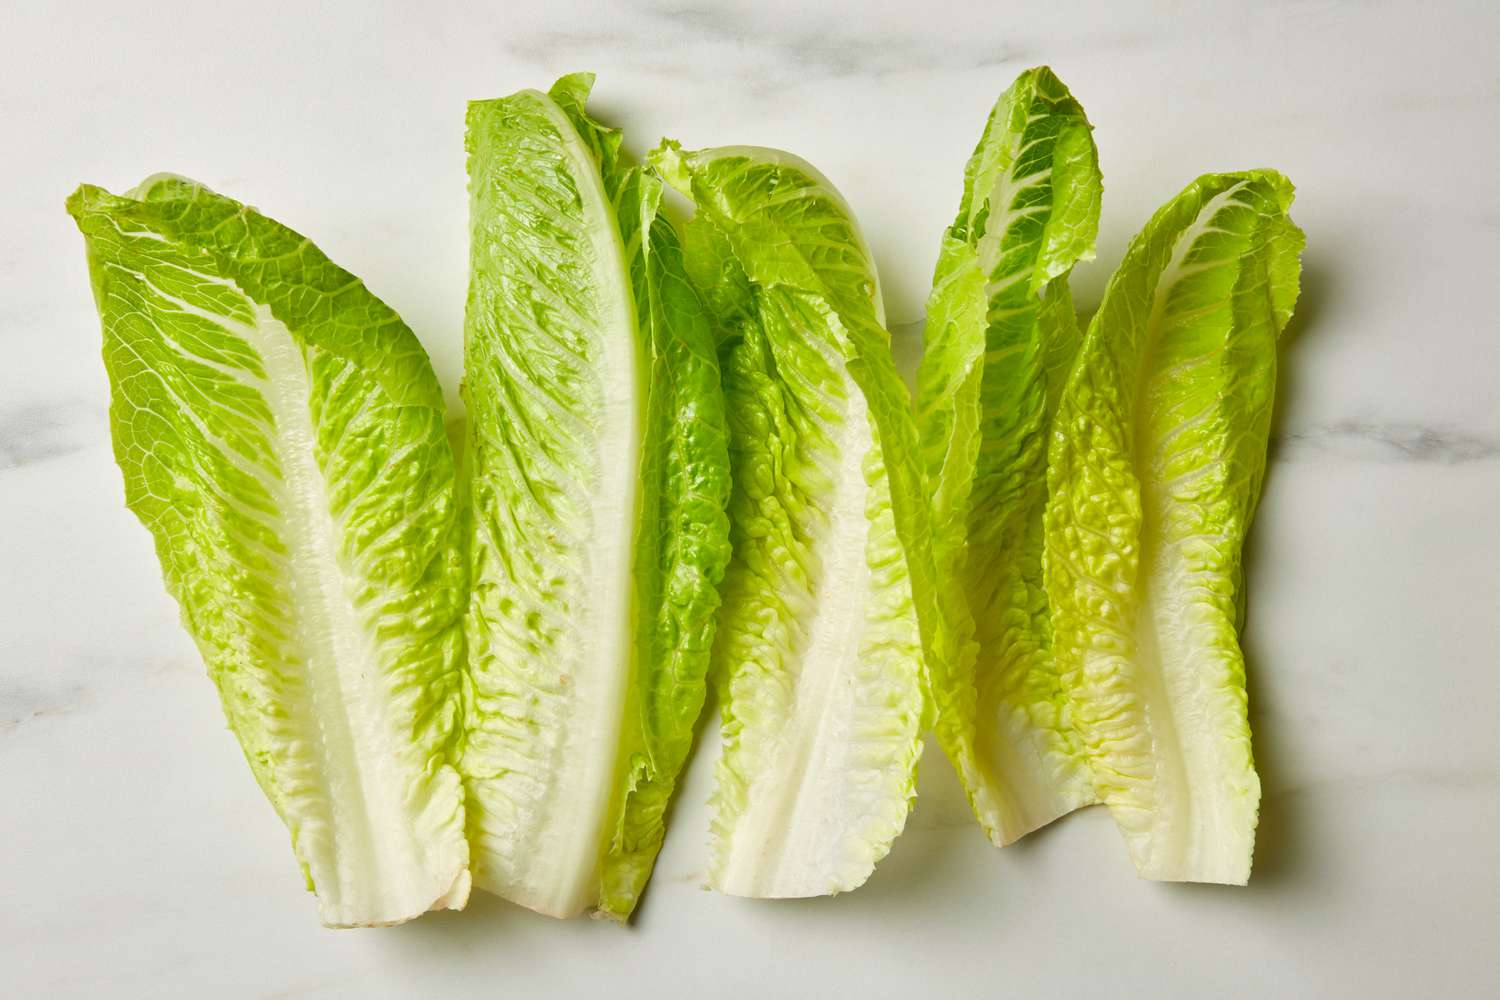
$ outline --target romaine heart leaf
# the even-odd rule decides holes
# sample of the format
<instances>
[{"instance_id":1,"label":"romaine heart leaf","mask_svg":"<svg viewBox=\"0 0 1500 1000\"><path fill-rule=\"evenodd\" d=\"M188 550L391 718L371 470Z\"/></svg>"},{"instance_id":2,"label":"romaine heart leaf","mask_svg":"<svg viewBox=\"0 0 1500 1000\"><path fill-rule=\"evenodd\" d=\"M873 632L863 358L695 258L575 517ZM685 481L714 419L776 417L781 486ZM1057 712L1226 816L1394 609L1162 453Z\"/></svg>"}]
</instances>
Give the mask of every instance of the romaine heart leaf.
<instances>
[{"instance_id":1,"label":"romaine heart leaf","mask_svg":"<svg viewBox=\"0 0 1500 1000\"><path fill-rule=\"evenodd\" d=\"M472 512L469 694L464 759L478 885L546 914L569 916L593 909L623 921L635 907L662 841L664 813L703 705L720 581L728 557L726 428L711 327L684 273L676 235L658 212L661 182L622 162L618 132L601 127L584 112L593 77L579 73L560 80L547 95L533 91L471 104L469 113L472 261L465 342L469 490Z\"/></svg>"},{"instance_id":2,"label":"romaine heart leaf","mask_svg":"<svg viewBox=\"0 0 1500 1000\"><path fill-rule=\"evenodd\" d=\"M930 586L930 564L914 573L902 541L924 517L909 398L893 366L873 263L848 208L830 184L802 160L774 150L736 147L689 153L667 142L652 155L652 165L698 208L685 240L691 256L687 269L704 291L720 326L734 484L730 512L733 555L726 581L715 668L720 674L724 742L714 798L709 882L719 891L749 897L802 897L851 890L864 882L904 825L912 796L924 713L922 653L914 577Z\"/></svg>"},{"instance_id":3,"label":"romaine heart leaf","mask_svg":"<svg viewBox=\"0 0 1500 1000\"><path fill-rule=\"evenodd\" d=\"M1051 652L1051 631L1042 574L1042 518L1046 497L1046 446L1055 402L1080 339L1066 281L1074 262L1092 257L1102 186L1089 122L1079 104L1051 71L1040 67L1023 73L998 101L965 171L964 193L957 219L945 232L928 307L924 356L918 371L917 409L924 469L933 506L933 546L956 657L931 663L938 738L960 775L975 814L991 839L1003 845L1094 799L1089 767L1073 727Z\"/></svg>"},{"instance_id":4,"label":"romaine heart leaf","mask_svg":"<svg viewBox=\"0 0 1500 1000\"><path fill-rule=\"evenodd\" d=\"M1055 653L1070 706L1091 760L1099 795L1110 807L1140 873L1148 878L1244 884L1249 876L1260 789L1252 758L1243 658L1236 634L1244 600L1241 553L1262 483L1275 379L1277 341L1296 300L1303 236L1287 217L1293 187L1277 173L1263 170L1202 176L1158 212L1134 240L1105 293L1062 395L1050 451L1045 535L1046 583L1052 607Z\"/></svg>"},{"instance_id":5,"label":"romaine heart leaf","mask_svg":"<svg viewBox=\"0 0 1500 1000\"><path fill-rule=\"evenodd\" d=\"M449 761L459 719L464 578L458 542L454 458L445 434L443 397L422 346L393 312L304 238L251 209L184 179L161 176L121 198L85 185L67 203L86 239L111 388L111 425L128 505L152 532L166 582L221 694L224 710L257 779L291 832L293 847L328 925L389 925L438 907L463 907L470 884L461 783Z\"/></svg>"}]
</instances>

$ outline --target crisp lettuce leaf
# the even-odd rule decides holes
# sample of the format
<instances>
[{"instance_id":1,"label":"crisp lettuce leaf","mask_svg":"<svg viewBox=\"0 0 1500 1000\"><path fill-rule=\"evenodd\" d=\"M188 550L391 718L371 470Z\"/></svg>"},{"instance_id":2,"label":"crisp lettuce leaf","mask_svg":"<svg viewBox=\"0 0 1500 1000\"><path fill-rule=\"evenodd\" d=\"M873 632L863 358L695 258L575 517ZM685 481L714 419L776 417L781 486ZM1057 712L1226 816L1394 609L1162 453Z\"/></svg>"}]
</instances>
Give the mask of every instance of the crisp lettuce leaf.
<instances>
[{"instance_id":1,"label":"crisp lettuce leaf","mask_svg":"<svg viewBox=\"0 0 1500 1000\"><path fill-rule=\"evenodd\" d=\"M584 111L592 76L565 76L547 95L534 91L469 105L472 261L465 339L469 493L473 526L467 740L463 756L477 884L531 908L560 917L595 910L623 921L635 907L661 844L665 810L703 704L722 573L729 556L727 431L711 327L684 270L676 234L658 212L661 182L622 161L618 133L599 126Z\"/></svg>"},{"instance_id":2,"label":"crisp lettuce leaf","mask_svg":"<svg viewBox=\"0 0 1500 1000\"><path fill-rule=\"evenodd\" d=\"M734 553L726 583L715 670L720 673L724 744L714 798L709 882L720 891L749 897L801 897L847 891L862 884L903 827L912 797L924 712L922 653L913 577L931 587L931 566L913 571L902 541L924 517L909 399L892 363L874 267L848 208L829 182L804 162L778 151L741 146L690 153L667 142L652 155L652 166L697 206L685 240L689 272L712 305L720 328L734 483L730 512Z\"/></svg>"},{"instance_id":3,"label":"crisp lettuce leaf","mask_svg":"<svg viewBox=\"0 0 1500 1000\"><path fill-rule=\"evenodd\" d=\"M86 240L111 389L111 426L128 505L153 533L165 580L221 694L224 710L257 779L291 832L293 847L328 925L389 925L437 907L463 907L470 887L461 784L449 760L458 724L464 578L458 545L454 458L444 431L444 400L427 358L413 334L391 310L304 238L255 211L184 179L159 176L122 198L84 185L67 202Z\"/></svg>"},{"instance_id":4,"label":"crisp lettuce leaf","mask_svg":"<svg viewBox=\"0 0 1500 1000\"><path fill-rule=\"evenodd\" d=\"M1103 801L1109 805L1140 874L1155 879L1242 883L1249 877L1260 791L1251 753L1243 658L1236 633L1245 607L1241 555L1263 478L1276 371L1276 345L1297 296L1303 234L1288 219L1293 187L1275 171L1257 171L1202 176L1158 212L1135 239L1109 285L1062 394L1050 449L1045 534L1046 577L1059 671Z\"/></svg>"},{"instance_id":5,"label":"crisp lettuce leaf","mask_svg":"<svg viewBox=\"0 0 1500 1000\"><path fill-rule=\"evenodd\" d=\"M965 172L964 192L957 219L945 232L928 307L924 356L918 370L917 408L923 463L933 507L933 547L957 653L953 661L932 663L937 734L960 776L976 816L995 843L1004 844L1094 799L1089 769L1073 727L1051 653L1051 632L1042 575L1042 516L1046 498L1046 444L1057 398L1080 339L1066 280L1075 261L1092 258L1102 185L1089 123L1080 105L1048 68L1029 69L999 98Z\"/></svg>"}]
</instances>

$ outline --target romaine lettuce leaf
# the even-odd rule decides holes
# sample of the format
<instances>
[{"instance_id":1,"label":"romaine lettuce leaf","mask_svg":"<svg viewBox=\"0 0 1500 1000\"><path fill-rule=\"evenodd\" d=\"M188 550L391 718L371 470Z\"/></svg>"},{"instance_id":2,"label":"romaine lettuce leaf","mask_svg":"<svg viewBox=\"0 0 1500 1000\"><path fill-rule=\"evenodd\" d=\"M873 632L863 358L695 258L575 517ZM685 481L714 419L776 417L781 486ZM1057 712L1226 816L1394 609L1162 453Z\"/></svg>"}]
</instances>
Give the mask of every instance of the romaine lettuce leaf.
<instances>
[{"instance_id":1,"label":"romaine lettuce leaf","mask_svg":"<svg viewBox=\"0 0 1500 1000\"><path fill-rule=\"evenodd\" d=\"M664 813L701 711L728 541L727 432L712 332L699 299L685 277L676 234L658 211L661 181L622 161L618 133L599 126L584 111L593 77L581 73L561 79L547 95L534 91L469 105L472 261L465 342L469 490L473 527L467 741L461 764L468 789L477 884L540 912L564 917L593 909L623 921L635 907L662 841Z\"/></svg>"},{"instance_id":2,"label":"romaine lettuce leaf","mask_svg":"<svg viewBox=\"0 0 1500 1000\"><path fill-rule=\"evenodd\" d=\"M931 664L939 740L957 769L978 820L996 844L1005 844L1094 798L1089 769L1072 726L1051 653L1051 632L1042 575L1042 514L1046 499L1046 444L1059 391L1080 339L1067 285L1075 261L1092 258L1102 185L1089 123L1077 102L1049 68L1025 71L998 101L967 167L959 215L944 235L928 309L924 356L918 370L917 410L923 460L933 506L933 546L957 658Z\"/></svg>"},{"instance_id":3,"label":"romaine lettuce leaf","mask_svg":"<svg viewBox=\"0 0 1500 1000\"><path fill-rule=\"evenodd\" d=\"M685 238L690 272L712 306L720 327L734 485L730 511L734 555L726 581L715 669L720 674L724 745L714 798L709 882L720 891L749 897L801 897L847 891L862 884L903 827L912 796L924 713L924 677L913 573L902 541L925 516L909 398L894 368L874 267L848 207L825 178L799 159L778 151L743 146L688 153L666 142L652 156L652 165L698 208Z\"/></svg>"},{"instance_id":4,"label":"romaine lettuce leaf","mask_svg":"<svg viewBox=\"0 0 1500 1000\"><path fill-rule=\"evenodd\" d=\"M1277 339L1296 301L1303 236L1287 217L1293 186L1272 170L1202 176L1156 214L1131 244L1091 324L1061 398L1049 455L1045 556L1057 664L1102 800L1109 805L1140 874L1155 879L1245 883L1250 871L1260 789L1252 758L1243 659L1236 634L1244 609L1241 551L1262 484L1275 380Z\"/></svg>"},{"instance_id":5,"label":"romaine lettuce leaf","mask_svg":"<svg viewBox=\"0 0 1500 1000\"><path fill-rule=\"evenodd\" d=\"M464 906L470 883L460 780L448 761L458 725L464 578L458 544L454 458L445 434L443 395L418 340L393 312L304 238L255 211L184 179L161 175L121 198L84 185L67 202L86 240L111 389L111 426L128 505L152 532L167 584L218 688L230 724L258 781L291 832L293 847L328 925L389 925L434 908Z\"/></svg>"}]
</instances>

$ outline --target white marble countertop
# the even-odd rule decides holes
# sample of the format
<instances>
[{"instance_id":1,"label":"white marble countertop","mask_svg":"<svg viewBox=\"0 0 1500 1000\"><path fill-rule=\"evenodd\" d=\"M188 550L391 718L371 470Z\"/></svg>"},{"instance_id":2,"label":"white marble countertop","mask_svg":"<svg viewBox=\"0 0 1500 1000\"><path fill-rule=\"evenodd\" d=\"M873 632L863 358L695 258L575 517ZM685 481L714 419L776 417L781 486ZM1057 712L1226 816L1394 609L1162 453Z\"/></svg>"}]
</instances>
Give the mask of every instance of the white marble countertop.
<instances>
[{"instance_id":1,"label":"white marble countertop","mask_svg":"<svg viewBox=\"0 0 1500 1000\"><path fill-rule=\"evenodd\" d=\"M18 997L715 995L1500 996L1500 672L1494 632L1500 604L1500 341L1495 320L1500 258L1500 7L1457 3L1053 4L1042 14L991 4L758 3L723 11L694 2L624 4L588 13L555 0L399 15L394 4L146 4L19 3L0 13L0 806L0 994ZM456 384L466 261L462 101L540 85L576 67L598 71L597 105L640 150L665 133L695 145L755 142L794 149L835 179L860 215L878 257L900 349L911 360L940 231L957 205L962 167L992 101L1022 67L1051 63L1096 121L1106 188L1099 260L1074 275L1079 304L1092 308L1127 239L1154 208L1200 171L1274 164L1300 185L1295 217L1308 233L1304 292L1285 357L1277 441L1251 555L1248 635L1253 722L1265 794L1254 878L1246 890L1139 882L1106 813L1086 810L1003 852L990 847L968 815L946 761L930 751L910 827L865 889L839 898L768 905L701 891L710 753L698 754L651 890L632 929L539 918L490 898L386 932L327 932L301 887L284 831L252 781L159 577L147 534L125 510L108 443L105 382L80 240L61 202L84 179L119 191L158 169L190 174L299 228L400 311L429 347L449 388Z\"/></svg>"}]
</instances>

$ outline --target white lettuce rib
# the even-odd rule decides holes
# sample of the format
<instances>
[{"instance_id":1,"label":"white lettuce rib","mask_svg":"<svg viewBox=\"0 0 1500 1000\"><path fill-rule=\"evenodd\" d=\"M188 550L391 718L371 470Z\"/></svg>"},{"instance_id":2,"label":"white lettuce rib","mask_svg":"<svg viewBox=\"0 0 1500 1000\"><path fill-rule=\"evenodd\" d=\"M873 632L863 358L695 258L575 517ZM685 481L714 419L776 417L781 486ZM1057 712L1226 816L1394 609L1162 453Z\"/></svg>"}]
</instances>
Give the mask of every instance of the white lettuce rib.
<instances>
[{"instance_id":1,"label":"white lettuce rib","mask_svg":"<svg viewBox=\"0 0 1500 1000\"><path fill-rule=\"evenodd\" d=\"M846 205L823 176L789 153L753 147L728 147L686 154L667 143L658 158L667 175L727 236L756 292L750 307L755 314L725 376L731 407L739 397L752 417L736 428L741 480L732 509L738 545L727 579L718 661L725 672L725 752L718 769L709 876L714 889L745 897L804 897L850 891L864 882L903 826L910 802L921 715L920 640L906 555L901 544L877 424L876 396L899 383L889 365L877 276ZM869 295L874 317L865 313L860 296ZM762 227L753 239L740 225Z\"/></svg>"},{"instance_id":2,"label":"white lettuce rib","mask_svg":"<svg viewBox=\"0 0 1500 1000\"><path fill-rule=\"evenodd\" d=\"M418 841L402 795L418 777L398 766L405 740L393 729L383 671L374 642L374 626L355 604L341 559L342 537L316 456L316 434L311 415L311 386L301 349L291 333L264 305L247 301L256 320L249 324L208 312L152 284L153 292L185 313L207 320L246 342L260 358L266 378L195 356L193 362L209 365L253 388L264 400L273 420L266 436L275 453L278 470L268 470L238 454L195 417L191 417L238 467L260 479L277 502L276 534L285 541L284 552L271 554L282 562L294 617L285 670L294 672L309 698L290 702L296 726L322 764L309 773L323 776L323 809L287 818L296 832L296 851L308 865L325 922L335 926L393 924L431 909L463 907L469 894L470 871L434 872L426 846ZM242 293L230 282L210 275L192 274L196 281L218 284ZM294 795L285 801L294 810L304 803Z\"/></svg>"},{"instance_id":3,"label":"white lettuce rib","mask_svg":"<svg viewBox=\"0 0 1500 1000\"><path fill-rule=\"evenodd\" d=\"M577 615L563 626L575 641L567 663L556 664L567 705L550 775L554 785L536 815L518 818L523 825L512 831L519 841L481 870L481 885L526 907L559 918L579 915L597 904L603 827L614 790L626 696L634 668L634 546L639 520L643 364L624 250L596 162L561 109L547 95L531 92L537 106L552 121L571 162L570 176L580 196L593 256L592 317L597 319L590 370L597 375L597 409L588 422L595 435L592 469L563 471L585 485L585 541L568 554L574 591L568 602Z\"/></svg>"},{"instance_id":4,"label":"white lettuce rib","mask_svg":"<svg viewBox=\"0 0 1500 1000\"><path fill-rule=\"evenodd\" d=\"M1094 799L1087 772L1068 768L1068 759L1059 756L1056 733L1033 718L1034 707L1012 686L1020 672L1039 668L1011 651L1003 656L996 649L981 649L986 668L978 680L976 751L987 779L1004 793L996 795L985 789L981 800L992 803L992 810L979 818L999 844L1007 844ZM993 304L996 297L1011 287L1032 279L1033 267L1017 267L1007 274L997 274L1006 235L1019 221L1052 211L1052 199L1017 209L1021 195L1051 179L1050 166L1022 177L1014 173L1024 151L1043 139L1008 151L984 205L989 208L984 231L975 248L990 304L986 320L991 324L1024 311L1023 307L999 308ZM986 350L982 363L993 366L1028 348L1019 341L1002 348ZM1011 143L1019 143L1025 127L1010 133Z\"/></svg>"},{"instance_id":5,"label":"white lettuce rib","mask_svg":"<svg viewBox=\"0 0 1500 1000\"><path fill-rule=\"evenodd\" d=\"M1155 779L1152 788L1155 804L1150 825L1129 833L1142 860L1141 873L1147 878L1178 879L1189 873L1194 880L1244 884L1249 876L1250 851L1241 832L1246 824L1229 821L1217 810L1228 803L1219 792L1227 766L1220 759L1215 719L1199 708L1206 702L1204 658L1215 655L1193 639L1201 607L1191 599L1196 586L1183 543L1164 542L1159 535L1171 501L1161 471L1151 470L1140 474L1142 504L1140 605L1135 627L1135 669L1154 748ZM1243 183L1231 187L1206 202L1192 225L1180 234L1155 290L1140 371L1147 377L1155 372L1150 356L1159 342L1175 286L1204 265L1187 261L1200 238L1214 230L1214 219L1244 187ZM1152 424L1143 414L1149 388L1144 382L1137 388L1134 453L1138 462L1149 461L1163 442L1152 438Z\"/></svg>"},{"instance_id":6,"label":"white lettuce rib","mask_svg":"<svg viewBox=\"0 0 1500 1000\"><path fill-rule=\"evenodd\" d=\"M827 524L815 550L819 569L813 597L816 606L806 625L806 641L787 665L795 670L790 718L786 720L773 757L755 778L713 881L716 889L734 895L759 898L793 898L825 894L833 887L850 888L846 862L837 856L846 832L875 802L847 793L848 757L858 749L851 745L857 702L850 695L852 673L860 655L872 580L867 559L869 489L862 469L871 435L866 404L858 388L845 376L846 412L833 440L838 457L834 487L825 510Z\"/></svg>"}]
</instances>

